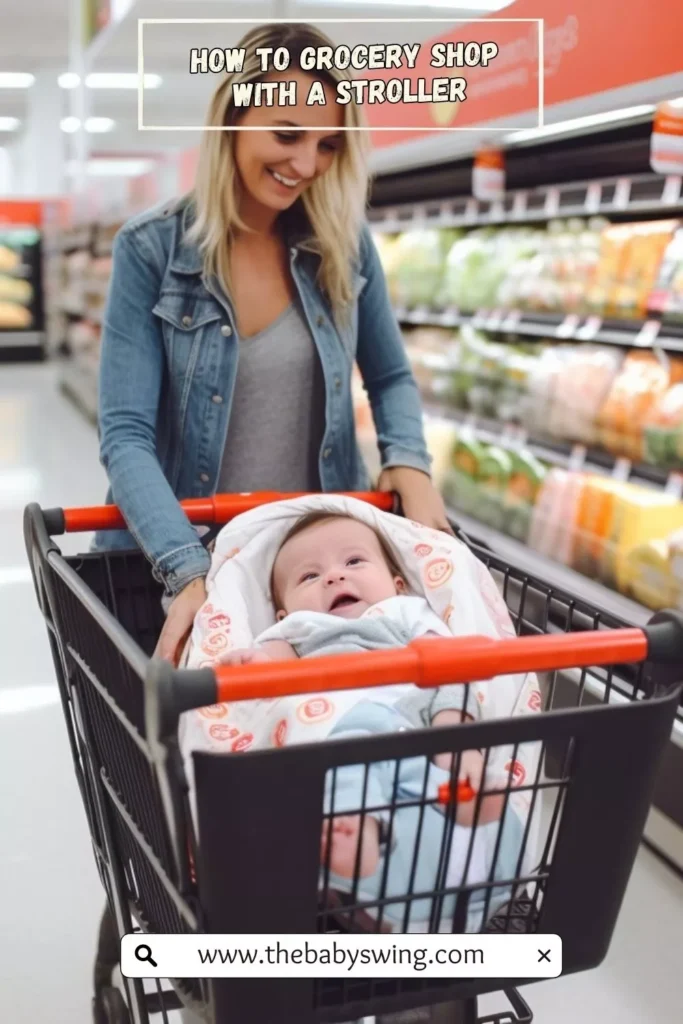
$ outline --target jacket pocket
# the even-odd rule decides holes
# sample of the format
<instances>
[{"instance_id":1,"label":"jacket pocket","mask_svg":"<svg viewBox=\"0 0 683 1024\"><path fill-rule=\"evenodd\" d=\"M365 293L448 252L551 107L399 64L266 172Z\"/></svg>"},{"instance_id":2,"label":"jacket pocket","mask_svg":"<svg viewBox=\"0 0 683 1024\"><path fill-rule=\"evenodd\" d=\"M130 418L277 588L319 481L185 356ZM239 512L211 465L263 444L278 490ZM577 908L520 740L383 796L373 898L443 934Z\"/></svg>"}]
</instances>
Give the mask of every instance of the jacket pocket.
<instances>
[{"instance_id":1,"label":"jacket pocket","mask_svg":"<svg viewBox=\"0 0 683 1024\"><path fill-rule=\"evenodd\" d=\"M169 373L173 380L184 379L191 374L197 361L200 345L210 327L226 317L213 301L208 298L195 299L190 296L179 294L162 295L152 312L160 318L167 357Z\"/></svg>"}]
</instances>

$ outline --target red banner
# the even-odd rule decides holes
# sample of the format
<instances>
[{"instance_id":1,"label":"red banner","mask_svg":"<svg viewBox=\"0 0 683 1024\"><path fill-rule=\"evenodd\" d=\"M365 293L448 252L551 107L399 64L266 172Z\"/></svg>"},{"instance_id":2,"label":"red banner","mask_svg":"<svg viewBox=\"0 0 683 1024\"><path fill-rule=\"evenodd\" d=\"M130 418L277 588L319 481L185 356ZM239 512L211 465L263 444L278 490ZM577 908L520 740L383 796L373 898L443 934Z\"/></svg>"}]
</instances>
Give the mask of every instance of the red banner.
<instances>
[{"instance_id":1,"label":"red banner","mask_svg":"<svg viewBox=\"0 0 683 1024\"><path fill-rule=\"evenodd\" d=\"M499 14L507 18L544 18L543 49L545 107L683 71L683 4L676 0L604 0L558 0L540 5L538 0L518 0ZM373 145L381 147L417 139L439 127L468 127L534 110L538 107L539 33L537 22L461 24L422 45L415 68L370 73L385 80L396 77L431 80L442 75L460 75L468 80L465 102L369 104L364 107L370 126L397 127L397 131L373 132ZM437 69L430 67L431 46L435 43L496 41L500 52L487 67ZM400 130L404 126L424 128L424 132Z\"/></svg>"}]
</instances>

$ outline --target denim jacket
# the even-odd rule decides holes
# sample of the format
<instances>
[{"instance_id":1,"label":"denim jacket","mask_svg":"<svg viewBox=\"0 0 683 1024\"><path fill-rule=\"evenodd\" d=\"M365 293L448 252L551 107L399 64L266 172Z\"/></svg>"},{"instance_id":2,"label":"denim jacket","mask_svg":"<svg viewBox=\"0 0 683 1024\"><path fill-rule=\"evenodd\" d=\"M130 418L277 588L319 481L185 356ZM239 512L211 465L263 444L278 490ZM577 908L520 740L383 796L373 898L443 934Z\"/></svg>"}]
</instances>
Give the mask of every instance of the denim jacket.
<instances>
[{"instance_id":1,"label":"denim jacket","mask_svg":"<svg viewBox=\"0 0 683 1024\"><path fill-rule=\"evenodd\" d=\"M106 500L119 506L130 531L100 532L94 539L94 550L140 547L152 564L154 574L170 596L209 570L209 555L177 501L214 495L228 427L239 349L233 306L216 279L205 279L200 251L184 237L193 212L187 199L156 207L126 223L114 241L112 273L102 330L99 405L100 453L111 485ZM368 228L364 226L354 275L356 302L348 324L337 327L328 302L315 282L319 258L289 237L291 273L322 364L326 397L326 422L319 460L321 487L328 492L368 489L370 482L356 442L351 387L354 360L359 366L371 404L383 467L408 466L429 472L430 462L424 440L419 396L388 295L383 271Z\"/></svg>"}]
</instances>

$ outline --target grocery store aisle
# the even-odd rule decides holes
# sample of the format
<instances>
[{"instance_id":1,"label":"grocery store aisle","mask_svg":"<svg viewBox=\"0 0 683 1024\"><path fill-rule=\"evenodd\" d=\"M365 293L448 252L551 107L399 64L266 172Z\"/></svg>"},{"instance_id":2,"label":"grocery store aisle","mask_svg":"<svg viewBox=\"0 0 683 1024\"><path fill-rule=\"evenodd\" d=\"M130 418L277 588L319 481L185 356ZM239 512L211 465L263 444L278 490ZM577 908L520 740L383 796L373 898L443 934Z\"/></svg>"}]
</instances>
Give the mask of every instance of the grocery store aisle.
<instances>
[{"instance_id":1,"label":"grocery store aisle","mask_svg":"<svg viewBox=\"0 0 683 1024\"><path fill-rule=\"evenodd\" d=\"M0 366L0 726L0 902L3 927L0 942L0 1020L9 1024L90 1024L91 961L103 898L69 754L45 629L36 606L23 546L21 514L26 503L35 499L45 506L101 503L105 488L104 474L98 463L96 432L58 391L53 366ZM527 993L537 1024L574 1024L579 1006L585 1024L617 1020L622 1024L657 1024L678 1019L683 1001L683 973L680 968L680 938L683 927L683 884L646 851L640 853L612 949L604 966L591 974L535 985ZM62 547L71 553L84 543L83 538L66 538ZM486 1009L496 1001L485 1000Z\"/></svg>"}]
</instances>

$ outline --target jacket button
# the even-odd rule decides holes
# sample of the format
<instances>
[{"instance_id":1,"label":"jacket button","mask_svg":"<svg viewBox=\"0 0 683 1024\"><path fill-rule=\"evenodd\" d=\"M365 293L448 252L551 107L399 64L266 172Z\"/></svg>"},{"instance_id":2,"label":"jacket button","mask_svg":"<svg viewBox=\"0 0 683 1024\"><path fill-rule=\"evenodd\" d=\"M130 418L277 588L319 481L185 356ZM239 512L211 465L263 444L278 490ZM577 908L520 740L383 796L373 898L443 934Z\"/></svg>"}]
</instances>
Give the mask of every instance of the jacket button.
<instances>
[{"instance_id":1,"label":"jacket button","mask_svg":"<svg viewBox=\"0 0 683 1024\"><path fill-rule=\"evenodd\" d=\"M206 473L202 473L199 478L202 483L208 483L209 481L209 477Z\"/></svg>"},{"instance_id":2,"label":"jacket button","mask_svg":"<svg viewBox=\"0 0 683 1024\"><path fill-rule=\"evenodd\" d=\"M212 396L212 402L218 405L222 403L223 399L221 395L217 394L216 394Z\"/></svg>"},{"instance_id":3,"label":"jacket button","mask_svg":"<svg viewBox=\"0 0 683 1024\"><path fill-rule=\"evenodd\" d=\"M232 329L229 324L225 324L221 326L221 334L226 337L232 336Z\"/></svg>"},{"instance_id":4,"label":"jacket button","mask_svg":"<svg viewBox=\"0 0 683 1024\"><path fill-rule=\"evenodd\" d=\"M335 390L338 391L341 389L341 379L339 376L335 377Z\"/></svg>"},{"instance_id":5,"label":"jacket button","mask_svg":"<svg viewBox=\"0 0 683 1024\"><path fill-rule=\"evenodd\" d=\"M323 457L324 459L328 459L330 457L332 450L331 448L326 448L323 453Z\"/></svg>"},{"instance_id":6,"label":"jacket button","mask_svg":"<svg viewBox=\"0 0 683 1024\"><path fill-rule=\"evenodd\" d=\"M187 327L191 326L192 322L192 318L190 316L186 315L182 317L182 325L186 327Z\"/></svg>"},{"instance_id":7,"label":"jacket button","mask_svg":"<svg viewBox=\"0 0 683 1024\"><path fill-rule=\"evenodd\" d=\"M318 327L322 327L325 323L325 319L323 315L318 315L316 322Z\"/></svg>"}]
</instances>

